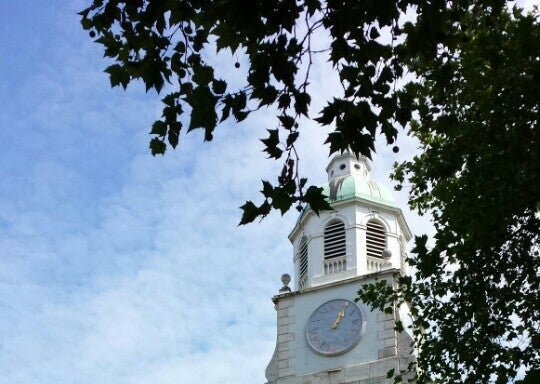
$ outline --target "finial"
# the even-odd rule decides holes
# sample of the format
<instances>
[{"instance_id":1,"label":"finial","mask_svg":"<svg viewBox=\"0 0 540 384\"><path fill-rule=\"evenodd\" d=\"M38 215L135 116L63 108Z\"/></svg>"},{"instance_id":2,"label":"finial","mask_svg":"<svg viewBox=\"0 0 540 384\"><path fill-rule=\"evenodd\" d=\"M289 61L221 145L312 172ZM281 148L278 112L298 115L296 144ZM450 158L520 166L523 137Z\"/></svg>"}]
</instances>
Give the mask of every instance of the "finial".
<instances>
[{"instance_id":1,"label":"finial","mask_svg":"<svg viewBox=\"0 0 540 384\"><path fill-rule=\"evenodd\" d=\"M280 288L279 292L290 292L291 290L288 286L291 280L291 276L288 274L286 273L281 276L281 282L283 283L283 287L281 288Z\"/></svg>"}]
</instances>

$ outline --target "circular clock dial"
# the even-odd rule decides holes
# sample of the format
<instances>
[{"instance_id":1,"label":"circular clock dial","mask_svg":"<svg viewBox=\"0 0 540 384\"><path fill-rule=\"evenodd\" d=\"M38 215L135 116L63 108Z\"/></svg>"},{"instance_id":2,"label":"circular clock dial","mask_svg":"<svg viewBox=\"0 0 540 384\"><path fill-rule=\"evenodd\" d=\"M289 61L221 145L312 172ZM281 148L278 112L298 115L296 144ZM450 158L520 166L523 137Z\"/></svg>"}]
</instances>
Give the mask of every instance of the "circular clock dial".
<instances>
[{"instance_id":1,"label":"circular clock dial","mask_svg":"<svg viewBox=\"0 0 540 384\"><path fill-rule=\"evenodd\" d=\"M354 347L360 339L364 324L364 318L359 308L354 302L343 299L336 299L325 303L315 310L308 320L306 326L306 333L307 341L311 348L318 353L324 355L337 355L345 353Z\"/></svg>"}]
</instances>

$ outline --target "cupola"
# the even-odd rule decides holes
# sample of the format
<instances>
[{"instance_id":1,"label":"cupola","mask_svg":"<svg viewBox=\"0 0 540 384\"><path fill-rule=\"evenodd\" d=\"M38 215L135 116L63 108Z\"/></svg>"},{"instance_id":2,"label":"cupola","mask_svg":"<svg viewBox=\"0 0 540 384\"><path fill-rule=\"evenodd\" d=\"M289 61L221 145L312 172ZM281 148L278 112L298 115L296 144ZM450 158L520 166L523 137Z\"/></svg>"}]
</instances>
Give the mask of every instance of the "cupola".
<instances>
[{"instance_id":1,"label":"cupola","mask_svg":"<svg viewBox=\"0 0 540 384\"><path fill-rule=\"evenodd\" d=\"M294 247L295 277L295 289L300 290L390 268L404 269L406 254L405 244L410 239L411 234L401 211L397 206L390 190L385 186L370 179L371 165L366 157L346 152L333 157L326 168L329 182L321 186L333 211L324 211L317 215L308 208L302 213L289 237Z\"/></svg>"},{"instance_id":2,"label":"cupola","mask_svg":"<svg viewBox=\"0 0 540 384\"><path fill-rule=\"evenodd\" d=\"M350 175L354 175L367 180L369 179L369 173L371 169L368 159L364 156L357 157L353 154L349 152L344 152L343 154L333 157L328 165L326 169L328 176L328 181L331 182L334 180Z\"/></svg>"}]
</instances>

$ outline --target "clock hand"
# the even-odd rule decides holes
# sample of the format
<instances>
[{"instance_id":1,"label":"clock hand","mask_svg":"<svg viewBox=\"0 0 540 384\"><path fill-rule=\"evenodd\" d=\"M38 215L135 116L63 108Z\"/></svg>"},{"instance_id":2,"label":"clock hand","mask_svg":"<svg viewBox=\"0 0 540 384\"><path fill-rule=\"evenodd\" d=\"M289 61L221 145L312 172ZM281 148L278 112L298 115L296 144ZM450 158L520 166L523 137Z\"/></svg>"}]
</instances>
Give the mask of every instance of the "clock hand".
<instances>
[{"instance_id":1,"label":"clock hand","mask_svg":"<svg viewBox=\"0 0 540 384\"><path fill-rule=\"evenodd\" d=\"M338 313L338 315L336 319L335 320L332 325L332 329L336 329L341 319L340 313Z\"/></svg>"},{"instance_id":2,"label":"clock hand","mask_svg":"<svg viewBox=\"0 0 540 384\"><path fill-rule=\"evenodd\" d=\"M335 320L332 325L332 329L336 329L339 324L341 320L345 315L345 311L346 307L350 304L347 302L345 302L344 306L340 312L338 314Z\"/></svg>"}]
</instances>

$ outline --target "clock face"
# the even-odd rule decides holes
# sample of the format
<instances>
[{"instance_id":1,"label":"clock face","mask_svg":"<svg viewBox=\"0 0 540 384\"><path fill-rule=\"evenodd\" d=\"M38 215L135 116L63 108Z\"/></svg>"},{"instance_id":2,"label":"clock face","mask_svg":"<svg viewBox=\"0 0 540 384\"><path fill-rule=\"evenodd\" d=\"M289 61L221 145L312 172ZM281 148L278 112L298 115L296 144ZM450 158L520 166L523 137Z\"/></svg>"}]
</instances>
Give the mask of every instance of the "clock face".
<instances>
[{"instance_id":1,"label":"clock face","mask_svg":"<svg viewBox=\"0 0 540 384\"><path fill-rule=\"evenodd\" d=\"M365 320L359 308L354 302L343 299L336 299L325 303L315 310L308 320L306 326L306 335L309 346L315 351L320 354L329 356L342 354L350 350L359 342L364 326Z\"/></svg>"}]
</instances>

